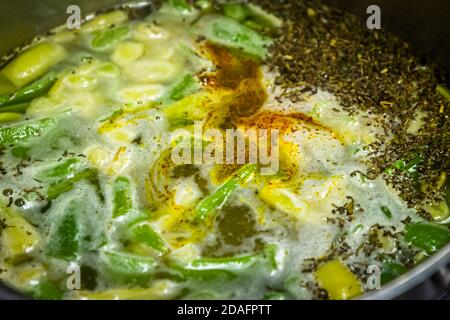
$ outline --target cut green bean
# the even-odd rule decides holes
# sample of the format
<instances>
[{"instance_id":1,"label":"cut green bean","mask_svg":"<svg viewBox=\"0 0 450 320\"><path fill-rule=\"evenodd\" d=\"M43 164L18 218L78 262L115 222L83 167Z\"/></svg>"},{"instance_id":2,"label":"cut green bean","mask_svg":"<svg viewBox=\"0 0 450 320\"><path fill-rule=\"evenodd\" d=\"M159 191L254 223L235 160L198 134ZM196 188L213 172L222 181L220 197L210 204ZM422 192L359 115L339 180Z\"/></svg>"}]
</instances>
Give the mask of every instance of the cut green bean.
<instances>
[{"instance_id":1,"label":"cut green bean","mask_svg":"<svg viewBox=\"0 0 450 320\"><path fill-rule=\"evenodd\" d=\"M15 105L32 101L34 99L44 95L48 93L48 92L56 81L57 77L56 73L50 72L41 78L17 91L17 92L11 95L4 96L0 96L0 111L4 111L5 106Z\"/></svg>"},{"instance_id":2,"label":"cut green bean","mask_svg":"<svg viewBox=\"0 0 450 320\"><path fill-rule=\"evenodd\" d=\"M194 76L190 74L185 75L180 81L171 88L168 96L170 101L178 101L191 94L195 93L199 88L200 87L198 82Z\"/></svg>"},{"instance_id":3,"label":"cut green bean","mask_svg":"<svg viewBox=\"0 0 450 320\"><path fill-rule=\"evenodd\" d=\"M210 0L199 0L195 1L195 6L200 9L204 11L208 11L208 10L212 9L213 6Z\"/></svg>"},{"instance_id":4,"label":"cut green bean","mask_svg":"<svg viewBox=\"0 0 450 320\"><path fill-rule=\"evenodd\" d=\"M261 257L260 255L245 255L247 256L224 258L203 258L195 260L184 266L175 265L171 266L172 271L174 271L180 276L182 280L186 280L193 279L203 281L227 281L235 279L239 273L247 270L256 264Z\"/></svg>"},{"instance_id":5,"label":"cut green bean","mask_svg":"<svg viewBox=\"0 0 450 320\"><path fill-rule=\"evenodd\" d=\"M157 232L154 230L148 222L142 222L133 226L132 226L130 230L131 240L138 243L145 245L161 253L167 252L167 248L164 242Z\"/></svg>"},{"instance_id":6,"label":"cut green bean","mask_svg":"<svg viewBox=\"0 0 450 320\"><path fill-rule=\"evenodd\" d=\"M196 209L196 215L197 219L204 220L210 216L216 211L221 208L235 189L241 184L247 181L256 171L257 165L252 164L244 166L232 177L220 187L216 192L202 200L198 205Z\"/></svg>"},{"instance_id":7,"label":"cut green bean","mask_svg":"<svg viewBox=\"0 0 450 320\"><path fill-rule=\"evenodd\" d=\"M266 294L265 294L263 298L263 300L288 300L288 298L285 293L281 292L270 292Z\"/></svg>"},{"instance_id":8,"label":"cut green bean","mask_svg":"<svg viewBox=\"0 0 450 320\"><path fill-rule=\"evenodd\" d=\"M419 180L419 174L417 170L418 167L423 161L422 157L419 156L407 163L405 160L402 159L398 160L392 165L384 171L388 174L392 174L394 171L394 169L400 170L406 172L414 181L418 186Z\"/></svg>"},{"instance_id":9,"label":"cut green bean","mask_svg":"<svg viewBox=\"0 0 450 320\"><path fill-rule=\"evenodd\" d=\"M17 146L11 149L11 153L14 157L22 159L25 159L29 157L29 154L30 148L23 146Z\"/></svg>"},{"instance_id":10,"label":"cut green bean","mask_svg":"<svg viewBox=\"0 0 450 320\"><path fill-rule=\"evenodd\" d=\"M383 285L393 280L403 274L407 272L407 268L404 266L400 264L393 262L386 262L382 264L381 283Z\"/></svg>"},{"instance_id":11,"label":"cut green bean","mask_svg":"<svg viewBox=\"0 0 450 320\"><path fill-rule=\"evenodd\" d=\"M47 178L54 179L59 181L69 179L75 177L76 173L79 172L82 164L78 158L70 158L59 165L49 169L45 170L41 175L43 178Z\"/></svg>"},{"instance_id":12,"label":"cut green bean","mask_svg":"<svg viewBox=\"0 0 450 320\"><path fill-rule=\"evenodd\" d=\"M176 280L186 281L193 280L209 282L214 282L229 281L234 279L238 276L236 274L228 270L214 269L193 269L184 267L177 265L170 265L170 272Z\"/></svg>"},{"instance_id":13,"label":"cut green bean","mask_svg":"<svg viewBox=\"0 0 450 320\"><path fill-rule=\"evenodd\" d=\"M125 26L126 27L120 27L102 32L93 38L91 45L93 49L100 50L104 50L119 42L123 40L128 36L130 32L130 28Z\"/></svg>"},{"instance_id":14,"label":"cut green bean","mask_svg":"<svg viewBox=\"0 0 450 320\"><path fill-rule=\"evenodd\" d=\"M220 17L214 18L209 17L200 20L199 27L204 36L211 41L230 48L240 50L249 55L264 60L268 52L267 48L272 42L272 40L259 34L253 30L241 24L235 20L227 17Z\"/></svg>"},{"instance_id":15,"label":"cut green bean","mask_svg":"<svg viewBox=\"0 0 450 320\"><path fill-rule=\"evenodd\" d=\"M115 281L121 281L125 282L134 281L144 281L148 279L153 275L155 267L155 263L154 259L150 257L137 255L115 251L103 251L100 255L100 260L102 269L106 276Z\"/></svg>"},{"instance_id":16,"label":"cut green bean","mask_svg":"<svg viewBox=\"0 0 450 320\"><path fill-rule=\"evenodd\" d=\"M51 42L43 42L31 48L20 55L7 65L0 73L13 83L16 87L21 88L44 75L55 65L62 61L66 55L65 49L61 46Z\"/></svg>"},{"instance_id":17,"label":"cut green bean","mask_svg":"<svg viewBox=\"0 0 450 320\"><path fill-rule=\"evenodd\" d=\"M76 259L78 255L80 247L79 230L79 217L82 206L83 205L73 199L68 205L65 210L63 217L58 220L53 222L52 228L50 232L49 239L46 248L47 255L53 257L70 261Z\"/></svg>"},{"instance_id":18,"label":"cut green bean","mask_svg":"<svg viewBox=\"0 0 450 320\"><path fill-rule=\"evenodd\" d=\"M24 87L16 92L10 99L10 104L16 104L25 102L29 102L38 97L45 95L51 88L57 79L57 75L55 72L51 72L32 83Z\"/></svg>"},{"instance_id":19,"label":"cut green bean","mask_svg":"<svg viewBox=\"0 0 450 320\"><path fill-rule=\"evenodd\" d=\"M49 186L47 193L47 199L51 200L55 199L61 195L74 189L74 184L82 180L87 180L93 182L97 179L97 171L90 169L85 170L77 173L71 178L63 180L58 183L53 184Z\"/></svg>"},{"instance_id":20,"label":"cut green bean","mask_svg":"<svg viewBox=\"0 0 450 320\"><path fill-rule=\"evenodd\" d=\"M19 104L9 105L1 107L0 108L0 112L8 112L19 113L24 114L28 108L30 104L28 103L21 103Z\"/></svg>"},{"instance_id":21,"label":"cut green bean","mask_svg":"<svg viewBox=\"0 0 450 320\"><path fill-rule=\"evenodd\" d=\"M40 300L59 300L63 299L63 293L61 289L54 283L51 281L47 279L39 280L39 283L36 285L30 290L28 290L28 294L34 298Z\"/></svg>"},{"instance_id":22,"label":"cut green bean","mask_svg":"<svg viewBox=\"0 0 450 320\"><path fill-rule=\"evenodd\" d=\"M246 5L251 19L260 25L264 27L272 29L276 29L281 27L283 23L283 21L275 16L264 10L260 7L256 5L250 3Z\"/></svg>"},{"instance_id":23,"label":"cut green bean","mask_svg":"<svg viewBox=\"0 0 450 320\"><path fill-rule=\"evenodd\" d=\"M405 235L405 240L410 243L414 246L423 250L428 254L432 254L436 252L445 246L450 240L450 231L447 227L436 225L435 224L422 222L423 223L415 223L407 225Z\"/></svg>"},{"instance_id":24,"label":"cut green bean","mask_svg":"<svg viewBox=\"0 0 450 320\"><path fill-rule=\"evenodd\" d=\"M31 138L36 137L41 135L45 132L52 128L56 125L56 120L51 118L45 118L35 121L31 121L23 122L5 127L0 128L0 145L13 144L21 141L25 141Z\"/></svg>"},{"instance_id":25,"label":"cut green bean","mask_svg":"<svg viewBox=\"0 0 450 320\"><path fill-rule=\"evenodd\" d=\"M446 203L448 208L449 208L450 211L450 186L448 186L447 189L445 200Z\"/></svg>"},{"instance_id":26,"label":"cut green bean","mask_svg":"<svg viewBox=\"0 0 450 320\"><path fill-rule=\"evenodd\" d=\"M423 161L422 157L418 156L405 165L403 169L409 173L410 174L415 174L417 171L417 166L421 164Z\"/></svg>"},{"instance_id":27,"label":"cut green bean","mask_svg":"<svg viewBox=\"0 0 450 320\"><path fill-rule=\"evenodd\" d=\"M245 25L245 26L258 32L260 32L264 30L264 27L258 23L252 20L248 20L242 23Z\"/></svg>"},{"instance_id":28,"label":"cut green bean","mask_svg":"<svg viewBox=\"0 0 450 320\"><path fill-rule=\"evenodd\" d=\"M231 18L240 22L246 19L249 15L249 10L246 4L242 3L225 3L223 6L223 10L225 15Z\"/></svg>"},{"instance_id":29,"label":"cut green bean","mask_svg":"<svg viewBox=\"0 0 450 320\"><path fill-rule=\"evenodd\" d=\"M168 5L169 5L174 8L180 10L189 10L192 8L186 0L168 0Z\"/></svg>"},{"instance_id":30,"label":"cut green bean","mask_svg":"<svg viewBox=\"0 0 450 320\"><path fill-rule=\"evenodd\" d=\"M191 270L218 270L237 271L241 271L249 267L253 266L260 257L261 256L255 255L246 255L246 256L226 258L207 258L199 259L195 260L188 264L185 268Z\"/></svg>"},{"instance_id":31,"label":"cut green bean","mask_svg":"<svg viewBox=\"0 0 450 320\"><path fill-rule=\"evenodd\" d=\"M269 244L265 246L264 251L264 256L267 261L268 261L270 268L274 270L278 269L278 260L277 262L278 246L275 244Z\"/></svg>"},{"instance_id":32,"label":"cut green bean","mask_svg":"<svg viewBox=\"0 0 450 320\"><path fill-rule=\"evenodd\" d=\"M128 213L133 209L133 205L131 191L131 187L130 180L125 177L118 177L113 183L113 218L117 218L124 215Z\"/></svg>"},{"instance_id":33,"label":"cut green bean","mask_svg":"<svg viewBox=\"0 0 450 320\"><path fill-rule=\"evenodd\" d=\"M103 14L99 15L83 24L81 30L82 33L93 33L107 29L114 26L118 26L123 24L128 21L129 18L127 13L122 10L116 10Z\"/></svg>"}]
</instances>

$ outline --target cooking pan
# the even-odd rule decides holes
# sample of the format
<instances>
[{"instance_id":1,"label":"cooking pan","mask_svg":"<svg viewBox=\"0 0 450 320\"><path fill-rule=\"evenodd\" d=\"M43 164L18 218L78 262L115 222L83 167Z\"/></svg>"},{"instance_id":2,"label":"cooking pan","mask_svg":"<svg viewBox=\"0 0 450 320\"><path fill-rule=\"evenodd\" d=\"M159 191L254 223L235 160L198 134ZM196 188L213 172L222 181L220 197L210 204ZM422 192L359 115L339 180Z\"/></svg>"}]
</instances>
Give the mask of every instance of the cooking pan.
<instances>
[{"instance_id":1,"label":"cooking pan","mask_svg":"<svg viewBox=\"0 0 450 320\"><path fill-rule=\"evenodd\" d=\"M322 2L352 13L366 20L368 16L366 12L368 6L375 4L381 8L382 18L382 28L397 35L410 43L423 54L434 61L443 69L450 73L450 42L448 38L450 31L450 20L447 16L450 11L450 0L432 0L428 1L416 0L323 0ZM119 5L127 2L126 0L41 0L1 0L0 5L0 57L10 53L12 49L27 43L37 35L43 34L54 27L64 23L68 16L66 10L71 5L79 5L84 16L110 7ZM406 274L396 279L381 289L364 294L360 299L393 299L401 297L406 292L419 285L450 264L450 244L439 252ZM7 287L0 285L0 299L25 299L26 297ZM136 10L151 10L143 1L132 3Z\"/></svg>"}]
</instances>

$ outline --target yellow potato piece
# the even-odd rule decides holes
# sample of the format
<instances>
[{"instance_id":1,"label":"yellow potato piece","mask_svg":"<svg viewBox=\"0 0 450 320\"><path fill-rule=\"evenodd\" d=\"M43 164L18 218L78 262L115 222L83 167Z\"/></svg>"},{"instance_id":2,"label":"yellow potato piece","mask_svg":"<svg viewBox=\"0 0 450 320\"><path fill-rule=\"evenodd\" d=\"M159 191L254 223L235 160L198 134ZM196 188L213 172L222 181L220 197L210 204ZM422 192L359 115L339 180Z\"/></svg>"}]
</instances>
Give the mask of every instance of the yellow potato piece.
<instances>
[{"instance_id":1,"label":"yellow potato piece","mask_svg":"<svg viewBox=\"0 0 450 320\"><path fill-rule=\"evenodd\" d=\"M363 291L361 284L355 275L350 271L348 267L343 264L338 260L332 260L319 267L315 274L316 279L320 287L326 290L331 300L346 300L361 294Z\"/></svg>"}]
</instances>

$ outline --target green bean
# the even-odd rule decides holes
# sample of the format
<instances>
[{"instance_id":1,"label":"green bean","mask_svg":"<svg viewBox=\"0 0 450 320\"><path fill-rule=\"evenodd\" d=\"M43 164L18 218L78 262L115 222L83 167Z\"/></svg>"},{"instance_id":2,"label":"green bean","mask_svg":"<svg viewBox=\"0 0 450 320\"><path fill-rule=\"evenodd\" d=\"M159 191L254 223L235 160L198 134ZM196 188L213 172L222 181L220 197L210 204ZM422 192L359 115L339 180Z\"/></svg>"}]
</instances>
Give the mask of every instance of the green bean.
<instances>
[{"instance_id":1,"label":"green bean","mask_svg":"<svg viewBox=\"0 0 450 320\"><path fill-rule=\"evenodd\" d=\"M449 209L450 211L450 184L447 188L446 197L445 196L445 201L447 205L447 206Z\"/></svg>"},{"instance_id":2,"label":"green bean","mask_svg":"<svg viewBox=\"0 0 450 320\"><path fill-rule=\"evenodd\" d=\"M384 171L388 174L392 174L394 171L394 169L400 170L405 172L412 178L416 185L416 188L419 188L419 174L417 170L417 168L423 161L422 157L420 156L419 156L407 163L405 160L402 159L398 160L391 166Z\"/></svg>"},{"instance_id":3,"label":"green bean","mask_svg":"<svg viewBox=\"0 0 450 320\"><path fill-rule=\"evenodd\" d=\"M423 161L422 157L419 156L417 157L405 165L403 169L406 171L411 174L415 174L417 171L417 166L421 164Z\"/></svg>"},{"instance_id":4,"label":"green bean","mask_svg":"<svg viewBox=\"0 0 450 320\"><path fill-rule=\"evenodd\" d=\"M252 20L248 20L242 23L245 25L245 26L258 32L260 32L264 30L264 27L258 23Z\"/></svg>"},{"instance_id":5,"label":"green bean","mask_svg":"<svg viewBox=\"0 0 450 320\"><path fill-rule=\"evenodd\" d=\"M247 271L255 266L266 266L273 270L278 268L278 263L276 259L278 248L276 245L268 244L264 250L264 254L253 254L235 257L215 258L201 258L192 261L186 265L182 266L175 264L170 266L171 270L176 272L181 278L181 280L197 279L203 281L212 281L233 280L241 273Z\"/></svg>"},{"instance_id":6,"label":"green bean","mask_svg":"<svg viewBox=\"0 0 450 320\"><path fill-rule=\"evenodd\" d=\"M44 75L55 65L62 61L66 55L65 49L60 45L50 42L42 42L22 53L5 67L0 73L13 83L17 88L21 88Z\"/></svg>"},{"instance_id":7,"label":"green bean","mask_svg":"<svg viewBox=\"0 0 450 320\"><path fill-rule=\"evenodd\" d=\"M50 129L56 125L56 120L51 118L42 118L44 119L23 122L5 127L0 128L0 145L13 144L18 142L27 140L31 138L39 136Z\"/></svg>"},{"instance_id":8,"label":"green bean","mask_svg":"<svg viewBox=\"0 0 450 320\"><path fill-rule=\"evenodd\" d=\"M93 33L107 29L113 26L117 26L123 24L129 20L128 14L124 11L120 10L116 10L104 14L98 15L93 19L89 21L82 25L81 33Z\"/></svg>"},{"instance_id":9,"label":"green bean","mask_svg":"<svg viewBox=\"0 0 450 320\"><path fill-rule=\"evenodd\" d=\"M414 246L423 250L430 255L436 252L445 246L450 240L450 230L446 227L437 225L430 223L420 222L422 223L415 223L406 225L405 240L410 243Z\"/></svg>"},{"instance_id":10,"label":"green bean","mask_svg":"<svg viewBox=\"0 0 450 320\"><path fill-rule=\"evenodd\" d=\"M198 90L199 86L198 82L194 76L190 74L187 74L177 83L171 88L168 97L170 101L178 101L189 95L194 93Z\"/></svg>"},{"instance_id":11,"label":"green bean","mask_svg":"<svg viewBox=\"0 0 450 320\"><path fill-rule=\"evenodd\" d=\"M256 5L250 3L246 5L249 13L250 18L258 24L264 27L265 27L272 29L276 29L281 27L283 23L280 19L264 10L260 7Z\"/></svg>"},{"instance_id":12,"label":"green bean","mask_svg":"<svg viewBox=\"0 0 450 320\"><path fill-rule=\"evenodd\" d=\"M231 18L240 22L245 20L248 16L249 14L249 10L246 4L242 3L225 3L223 6L223 10L225 15Z\"/></svg>"},{"instance_id":13,"label":"green bean","mask_svg":"<svg viewBox=\"0 0 450 320\"><path fill-rule=\"evenodd\" d=\"M14 157L22 159L25 159L29 157L29 154L30 148L23 146L17 146L11 149L11 153Z\"/></svg>"},{"instance_id":14,"label":"green bean","mask_svg":"<svg viewBox=\"0 0 450 320\"><path fill-rule=\"evenodd\" d=\"M77 200L72 200L65 209L64 214L59 220L53 221L46 249L47 255L53 257L70 261L76 259L78 255L80 247L79 230L79 217L82 206Z\"/></svg>"},{"instance_id":15,"label":"green bean","mask_svg":"<svg viewBox=\"0 0 450 320\"><path fill-rule=\"evenodd\" d=\"M244 166L232 177L220 187L216 192L209 196L203 199L198 205L196 209L196 219L204 220L208 217L215 211L222 207L234 190L242 183L246 182L255 172L257 168L257 165L250 164Z\"/></svg>"},{"instance_id":16,"label":"green bean","mask_svg":"<svg viewBox=\"0 0 450 320\"><path fill-rule=\"evenodd\" d=\"M210 0L199 0L195 1L195 6L200 9L204 11L208 11L208 10L212 9L213 6Z\"/></svg>"},{"instance_id":17,"label":"green bean","mask_svg":"<svg viewBox=\"0 0 450 320\"><path fill-rule=\"evenodd\" d=\"M148 222L141 222L131 227L130 232L131 236L131 240L136 242L150 247L159 252L164 253L168 250L162 239L159 235L151 226Z\"/></svg>"},{"instance_id":18,"label":"green bean","mask_svg":"<svg viewBox=\"0 0 450 320\"><path fill-rule=\"evenodd\" d=\"M50 200L56 199L58 197L62 194L71 191L74 187L75 183L85 179L91 182L95 182L97 178L97 171L90 169L85 170L77 173L73 175L73 177L66 179L54 184L50 185L47 191L47 198Z\"/></svg>"},{"instance_id":19,"label":"green bean","mask_svg":"<svg viewBox=\"0 0 450 320\"><path fill-rule=\"evenodd\" d=\"M45 178L55 179L59 181L73 178L80 169L81 165L81 161L77 158L70 158L63 163L59 165L49 169L46 170L40 175Z\"/></svg>"},{"instance_id":20,"label":"green bean","mask_svg":"<svg viewBox=\"0 0 450 320\"><path fill-rule=\"evenodd\" d=\"M63 293L61 289L54 283L51 281L47 279L42 279L44 280L39 280L39 283L31 288L30 290L27 290L29 295L36 299L41 300L61 300L63 297Z\"/></svg>"},{"instance_id":21,"label":"green bean","mask_svg":"<svg viewBox=\"0 0 450 320\"><path fill-rule=\"evenodd\" d=\"M265 246L264 251L264 256L267 261L268 262L271 269L276 270L278 267L277 255L278 253L278 246L275 244L269 244Z\"/></svg>"},{"instance_id":22,"label":"green bean","mask_svg":"<svg viewBox=\"0 0 450 320\"><path fill-rule=\"evenodd\" d=\"M264 295L263 300L288 300L288 298L286 294L282 292L278 292L274 291L272 292L270 292Z\"/></svg>"},{"instance_id":23,"label":"green bean","mask_svg":"<svg viewBox=\"0 0 450 320\"><path fill-rule=\"evenodd\" d=\"M407 268L404 266L400 264L393 262L384 262L382 266L381 279L381 284L383 285L393 280L403 274L407 272Z\"/></svg>"},{"instance_id":24,"label":"green bean","mask_svg":"<svg viewBox=\"0 0 450 320\"><path fill-rule=\"evenodd\" d=\"M130 212L133 208L132 198L131 191L131 184L129 179L125 177L117 177L113 183L113 218L117 218L126 214Z\"/></svg>"},{"instance_id":25,"label":"green bean","mask_svg":"<svg viewBox=\"0 0 450 320\"><path fill-rule=\"evenodd\" d=\"M239 272L245 271L256 264L261 257L260 255L248 255L244 256L227 258L203 258L195 260L184 266L175 265L171 265L171 271L174 271L181 279L179 280L186 280L193 279L201 281L229 281L235 279L238 275Z\"/></svg>"},{"instance_id":26,"label":"green bean","mask_svg":"<svg viewBox=\"0 0 450 320\"><path fill-rule=\"evenodd\" d=\"M15 105L31 101L36 98L44 95L48 93L48 92L56 81L57 77L56 73L51 72L30 84L20 89L15 93L11 95L6 95L0 96L0 111L4 111L5 106Z\"/></svg>"},{"instance_id":27,"label":"green bean","mask_svg":"<svg viewBox=\"0 0 450 320\"><path fill-rule=\"evenodd\" d=\"M169 0L168 3L168 5L176 9L181 10L189 10L192 8L186 0Z\"/></svg>"},{"instance_id":28,"label":"green bean","mask_svg":"<svg viewBox=\"0 0 450 320\"><path fill-rule=\"evenodd\" d=\"M174 264L170 265L170 275L176 279L174 280L185 281L193 279L199 281L203 281L207 282L214 281L229 281L234 279L238 276L236 274L227 270L213 269L209 270L201 269L203 270L196 269L192 269L184 267Z\"/></svg>"},{"instance_id":29,"label":"green bean","mask_svg":"<svg viewBox=\"0 0 450 320\"><path fill-rule=\"evenodd\" d=\"M155 263L154 259L150 257L137 255L115 251L103 251L100 255L100 265L105 275L113 280L126 282L133 281L144 281L148 279L153 275L155 268Z\"/></svg>"},{"instance_id":30,"label":"green bean","mask_svg":"<svg viewBox=\"0 0 450 320\"><path fill-rule=\"evenodd\" d=\"M241 50L245 53L258 59L264 60L268 52L267 48L272 42L272 40L259 34L253 30L228 17L220 17L214 18L209 17L200 20L199 24L202 34L211 41L230 48Z\"/></svg>"},{"instance_id":31,"label":"green bean","mask_svg":"<svg viewBox=\"0 0 450 320\"><path fill-rule=\"evenodd\" d=\"M219 270L236 271L240 271L252 266L253 266L260 257L259 255L248 255L244 256L227 258L207 258L199 259L195 260L188 264L185 268L191 270Z\"/></svg>"},{"instance_id":32,"label":"green bean","mask_svg":"<svg viewBox=\"0 0 450 320\"><path fill-rule=\"evenodd\" d=\"M91 42L92 49L100 50L104 50L126 38L130 32L130 28L125 26L126 27L120 27L102 32L95 36Z\"/></svg>"},{"instance_id":33,"label":"green bean","mask_svg":"<svg viewBox=\"0 0 450 320\"><path fill-rule=\"evenodd\" d=\"M194 124L194 121L187 119L176 118L174 119L170 119L170 127L171 129L180 128L192 125Z\"/></svg>"}]
</instances>

